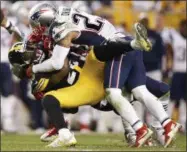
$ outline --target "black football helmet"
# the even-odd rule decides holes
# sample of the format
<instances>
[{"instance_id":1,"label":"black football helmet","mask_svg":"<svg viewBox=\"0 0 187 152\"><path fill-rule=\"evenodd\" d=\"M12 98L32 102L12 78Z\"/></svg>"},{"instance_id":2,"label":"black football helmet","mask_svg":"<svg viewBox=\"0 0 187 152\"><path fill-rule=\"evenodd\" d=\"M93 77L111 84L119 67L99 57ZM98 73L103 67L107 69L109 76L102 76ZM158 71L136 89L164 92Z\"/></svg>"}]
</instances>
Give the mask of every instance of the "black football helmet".
<instances>
[{"instance_id":1,"label":"black football helmet","mask_svg":"<svg viewBox=\"0 0 187 152\"><path fill-rule=\"evenodd\" d=\"M10 49L8 55L9 60L12 65L15 64L21 64L19 65L26 64L30 64L30 63L32 60L34 55L34 51L32 50L26 50L24 47L24 43L22 42L18 42L14 44Z\"/></svg>"}]
</instances>

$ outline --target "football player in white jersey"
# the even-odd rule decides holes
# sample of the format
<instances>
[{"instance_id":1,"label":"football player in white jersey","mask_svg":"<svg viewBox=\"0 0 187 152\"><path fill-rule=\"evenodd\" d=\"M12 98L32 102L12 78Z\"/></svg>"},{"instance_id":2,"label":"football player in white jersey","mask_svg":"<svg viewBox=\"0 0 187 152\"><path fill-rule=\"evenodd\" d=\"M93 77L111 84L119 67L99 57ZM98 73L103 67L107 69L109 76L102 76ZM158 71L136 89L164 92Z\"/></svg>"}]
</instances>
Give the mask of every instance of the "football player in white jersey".
<instances>
[{"instance_id":1,"label":"football player in white jersey","mask_svg":"<svg viewBox=\"0 0 187 152\"><path fill-rule=\"evenodd\" d=\"M41 25L49 26L49 33L57 44L54 48L52 57L40 64L35 65L27 69L27 74L30 75L33 73L44 72L49 72L60 69L64 65L64 60L68 53L72 42L76 44L99 45L105 42L105 40L111 39L117 37L124 37L124 35L117 33L114 27L107 20L73 9L69 8L61 7L56 9L50 5L46 4L39 4L31 9L29 18L32 26L43 26ZM166 131L165 135L166 137L166 142L165 147L167 147L170 143L181 125L174 123L170 120L159 102L157 102L156 97L150 94L144 86L135 89L134 91L135 95L139 97L151 110L152 108L148 102L149 101L154 102L155 106L153 110L159 119L165 127ZM127 118L129 107L127 109L128 101L122 97L120 89L112 88L107 88L108 96L110 99L110 103L114 106L116 102L118 102L126 106L117 106L118 109L116 109L124 118L128 120L137 127L143 125L138 122L136 123L132 123L133 118L131 114L131 119ZM146 31L140 24L135 24L136 38L128 43L126 42L127 49L143 50L150 51L151 49L151 44L147 38ZM111 55L111 53L119 53L118 50L107 52L101 57ZM149 94L148 98L142 94ZM141 140L143 136L136 137ZM145 134L149 133L144 130ZM159 108L159 112L155 109ZM174 129L171 128L174 124ZM143 88L144 93L141 92ZM173 134L170 136L169 134Z\"/></svg>"},{"instance_id":2,"label":"football player in white jersey","mask_svg":"<svg viewBox=\"0 0 187 152\"><path fill-rule=\"evenodd\" d=\"M186 97L187 88L186 81L187 83L186 63L186 50L187 26L187 20L185 19L184 19L180 21L179 26L179 30L171 29L165 30L162 34L164 41L167 46L167 56L168 62L167 67L167 71L172 71L173 73L171 84L171 102L169 108L170 114L171 116L172 112L175 103L172 101L178 102L179 106L179 120L183 127L182 131L186 131L186 107L187 95Z\"/></svg>"},{"instance_id":3,"label":"football player in white jersey","mask_svg":"<svg viewBox=\"0 0 187 152\"><path fill-rule=\"evenodd\" d=\"M31 70L35 73L42 72L48 72L56 70L61 69L64 63L64 60L69 52L72 41L76 44L99 45L103 43L108 39L117 36L117 33L113 25L106 20L99 17L88 14L84 12L80 12L74 9L63 7L59 7L57 10L52 6L45 3L40 3L42 4L37 5L31 9L29 18L32 27L43 26L41 25L46 25L50 26L49 29L49 33L53 38L57 45L54 48L52 57L48 60L45 61L41 64L34 65ZM147 39L142 32L137 33L142 35L137 41L136 39L128 43L127 46L129 50L135 49L142 49L147 51L151 49L151 45ZM136 131L139 128L145 129L142 123L138 121L135 116L131 124L137 124L134 126L137 126ZM144 135L139 135L140 139L146 139L152 133L144 130ZM118 50L110 52L104 53L105 56L111 55L111 53L118 53ZM41 15L48 17L42 21ZM131 106L126 99L126 104ZM31 73L29 71L30 67L27 71L27 73ZM118 36L125 37L122 35L118 34ZM137 25L136 30L139 31L138 27ZM123 116L128 118L128 115ZM129 108L126 108L128 112ZM127 120L132 120L130 118Z\"/></svg>"}]
</instances>

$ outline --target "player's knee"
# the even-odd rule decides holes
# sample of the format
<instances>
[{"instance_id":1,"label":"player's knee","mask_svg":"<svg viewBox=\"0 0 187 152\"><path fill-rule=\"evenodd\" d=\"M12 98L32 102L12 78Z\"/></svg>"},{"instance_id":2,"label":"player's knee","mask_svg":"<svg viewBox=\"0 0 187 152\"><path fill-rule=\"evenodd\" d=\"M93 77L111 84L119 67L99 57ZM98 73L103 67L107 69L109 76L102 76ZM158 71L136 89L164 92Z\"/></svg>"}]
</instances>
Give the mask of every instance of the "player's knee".
<instances>
[{"instance_id":1,"label":"player's knee","mask_svg":"<svg viewBox=\"0 0 187 152\"><path fill-rule=\"evenodd\" d=\"M137 100L143 102L146 100L146 97L149 93L150 95L150 93L145 86L140 86L135 88L132 90L132 92L133 94L136 99Z\"/></svg>"},{"instance_id":2,"label":"player's knee","mask_svg":"<svg viewBox=\"0 0 187 152\"><path fill-rule=\"evenodd\" d=\"M60 104L58 100L54 97L50 95L48 95L44 97L42 101L42 104L45 109L56 107L61 105Z\"/></svg>"},{"instance_id":3,"label":"player's knee","mask_svg":"<svg viewBox=\"0 0 187 152\"><path fill-rule=\"evenodd\" d=\"M107 88L106 91L107 94L106 97L109 103L111 103L113 106L113 102L117 103L118 102L121 100L117 100L119 96L119 99L122 95L122 93L121 89L115 88Z\"/></svg>"}]
</instances>

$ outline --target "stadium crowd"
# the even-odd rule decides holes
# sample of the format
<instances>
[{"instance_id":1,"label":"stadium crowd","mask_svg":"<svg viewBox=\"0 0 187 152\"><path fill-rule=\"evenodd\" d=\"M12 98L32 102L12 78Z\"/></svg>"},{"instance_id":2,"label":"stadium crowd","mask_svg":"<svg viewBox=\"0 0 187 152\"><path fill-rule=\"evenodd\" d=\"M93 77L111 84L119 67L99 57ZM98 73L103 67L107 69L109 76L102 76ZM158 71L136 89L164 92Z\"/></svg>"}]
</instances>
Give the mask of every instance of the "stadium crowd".
<instances>
[{"instance_id":1,"label":"stadium crowd","mask_svg":"<svg viewBox=\"0 0 187 152\"><path fill-rule=\"evenodd\" d=\"M138 21L145 25L148 30L148 35L153 45L153 50L150 52L144 52L144 61L147 73L147 75L157 80L169 83L171 87L171 98L169 106L169 114L173 116L174 119L179 121L184 126L182 132L186 132L186 114L187 88L186 59L186 27L187 21L185 18L186 6L186 2L177 0L173 1L110 1L112 0L104 1L70 1L65 0L61 1L51 1L51 3L57 6L63 5L76 8L105 18L115 25L118 30L128 35L133 34L131 28L134 22ZM2 132L31 133L42 134L46 129L50 128L50 123L44 112L40 101L35 100L31 93L30 82L26 79L20 80L12 74L8 58L8 53L9 47L13 44L14 40L11 34L1 27L1 60L0 65L1 69L0 73L1 105L1 128ZM110 131L117 132L122 132L123 129L120 117L113 112L99 112L90 107L85 106L80 108L78 113L75 115L68 114L65 116L68 123L72 129L84 132L94 131L101 132L106 132ZM1 8L11 21L18 26L25 35L30 34L30 29L28 21L28 13L31 7L39 1L1 1ZM139 105L140 107L138 113L140 117L144 122L149 121L149 113L144 110L143 106ZM184 38L185 42L181 44L182 49L175 48L175 43L181 43L180 36L181 33ZM172 57L177 55L177 59Z\"/></svg>"}]
</instances>

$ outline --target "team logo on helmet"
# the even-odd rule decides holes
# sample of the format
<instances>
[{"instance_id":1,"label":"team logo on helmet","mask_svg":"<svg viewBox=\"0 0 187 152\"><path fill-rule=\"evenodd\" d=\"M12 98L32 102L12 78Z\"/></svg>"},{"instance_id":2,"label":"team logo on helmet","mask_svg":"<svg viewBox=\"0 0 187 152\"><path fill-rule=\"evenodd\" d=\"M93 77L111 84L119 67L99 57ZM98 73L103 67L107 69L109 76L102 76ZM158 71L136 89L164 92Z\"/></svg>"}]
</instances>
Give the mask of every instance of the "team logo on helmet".
<instances>
[{"instance_id":1,"label":"team logo on helmet","mask_svg":"<svg viewBox=\"0 0 187 152\"><path fill-rule=\"evenodd\" d=\"M42 10L35 12L31 17L31 19L34 21L38 21L42 13L43 14L45 12L49 11L47 10Z\"/></svg>"}]
</instances>

